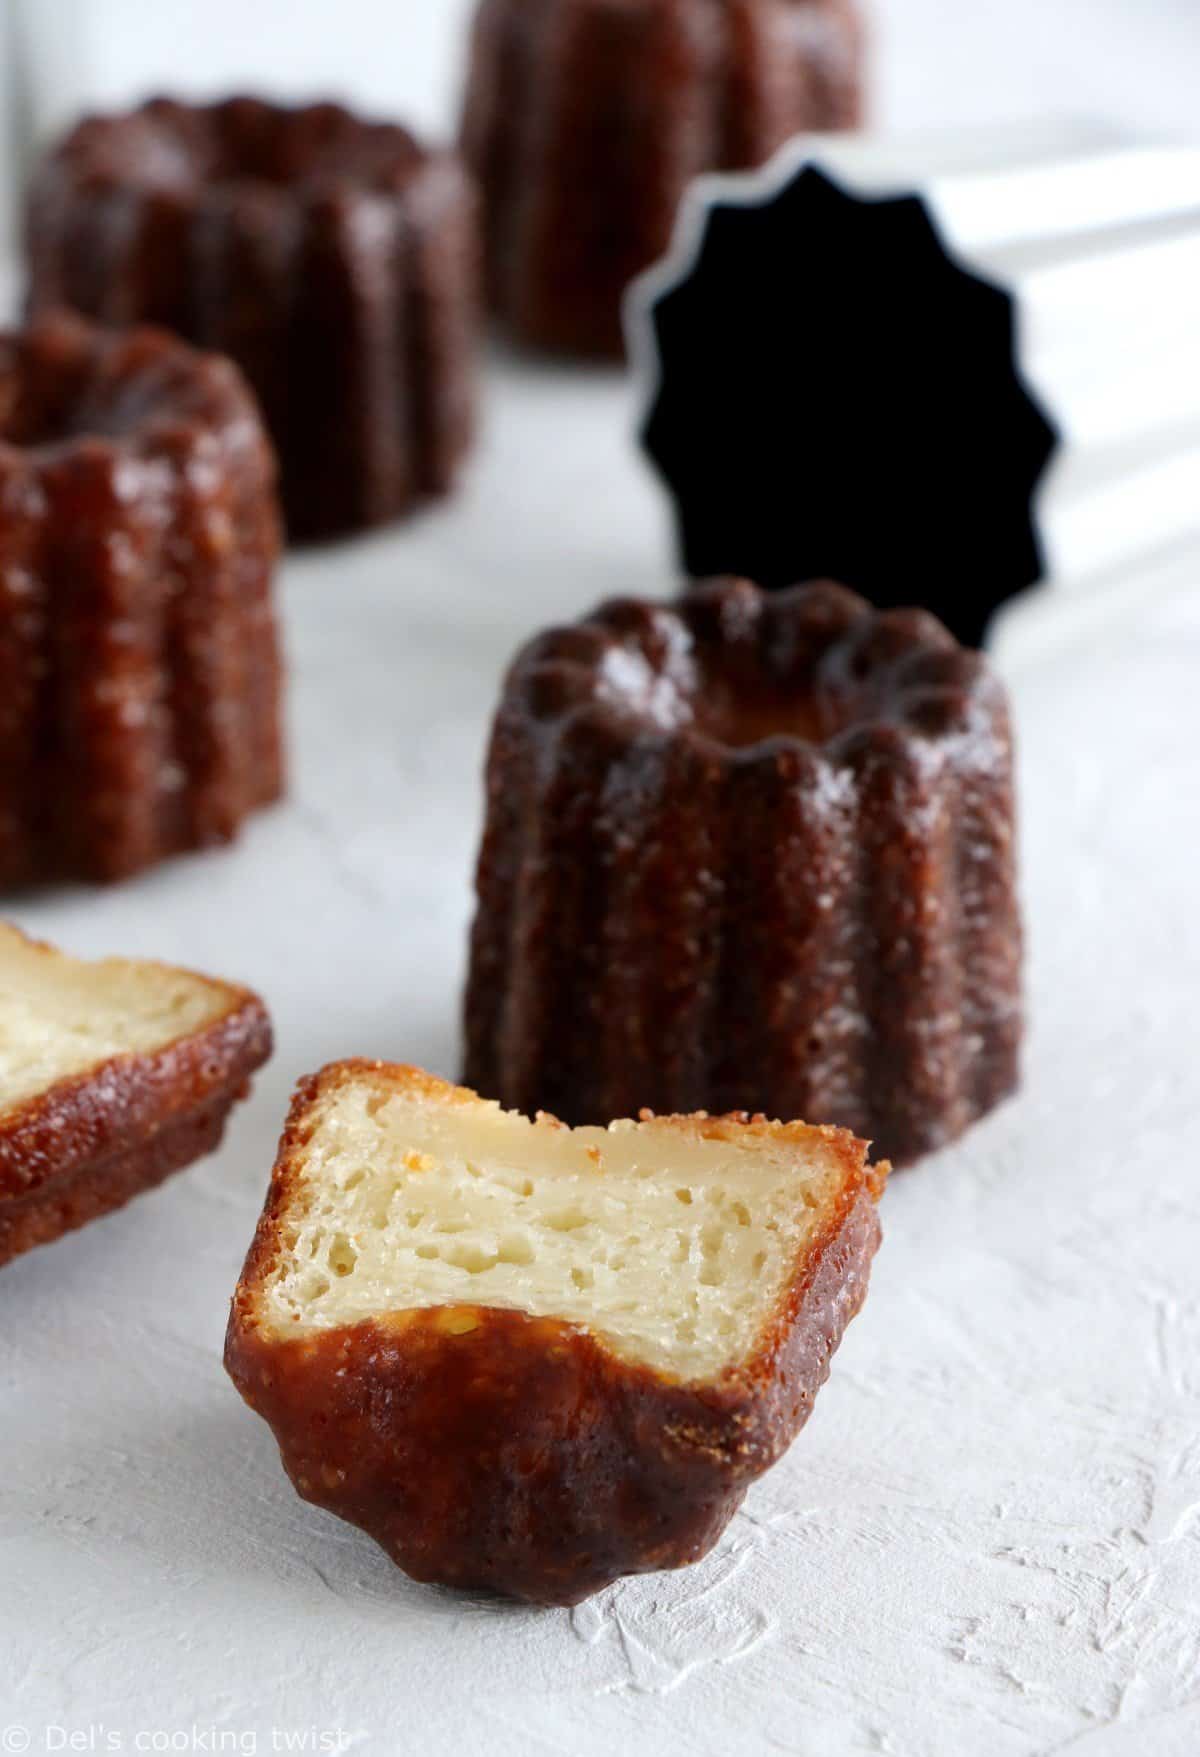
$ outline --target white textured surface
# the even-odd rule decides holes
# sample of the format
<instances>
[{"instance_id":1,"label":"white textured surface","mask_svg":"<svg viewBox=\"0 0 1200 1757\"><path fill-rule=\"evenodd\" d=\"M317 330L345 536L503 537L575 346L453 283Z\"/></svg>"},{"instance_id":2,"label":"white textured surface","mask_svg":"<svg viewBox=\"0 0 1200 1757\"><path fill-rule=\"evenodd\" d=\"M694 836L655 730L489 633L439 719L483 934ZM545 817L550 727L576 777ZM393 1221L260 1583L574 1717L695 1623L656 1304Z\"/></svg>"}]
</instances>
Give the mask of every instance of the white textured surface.
<instances>
[{"instance_id":1,"label":"white textured surface","mask_svg":"<svg viewBox=\"0 0 1200 1757\"><path fill-rule=\"evenodd\" d=\"M623 397L610 383L508 373L468 497L398 536L293 565L287 585L295 778L291 804L259 822L237 852L178 864L120 892L41 899L15 914L76 950L156 953L258 983L275 1008L280 1046L221 1154L120 1215L0 1273L0 1723L29 1729L34 1752L78 1733L88 1748L274 1750L273 1735L348 1734L356 1750L421 1757L877 1752L892 1757L1192 1757L1200 1747L1200 1070L1192 997L1200 971L1199 556L1164 556L1156 577L1178 594L1139 631L1103 620L1080 641L1077 606L1007 624L1021 738L1033 1025L1024 1095L955 1149L893 1183L871 1297L795 1450L752 1494L715 1557L690 1573L621 1585L571 1615L476 1604L408 1585L365 1538L294 1499L265 1428L243 1409L218 1366L226 1303L255 1217L292 1079L332 1055L380 1052L456 1072L457 1006L479 799L479 753L502 659L525 630L615 590L661 591L662 514L623 450ZM1195 135L1196 0L1030 0L948 8L943 0L879 0L878 117L892 127L974 124L1073 112ZM448 117L465 0L387 7L390 29L369 69L345 67L358 0L330 57L324 0L269 0L199 34L184 7L115 0L89 36L83 0L26 1L43 30L54 12L62 66L44 62L25 96L40 129L84 101L184 78L204 87L270 70L295 89L332 83L436 126ZM316 16L323 34L315 72L303 68Z\"/></svg>"},{"instance_id":2,"label":"white textured surface","mask_svg":"<svg viewBox=\"0 0 1200 1757\"><path fill-rule=\"evenodd\" d=\"M571 1615L472 1602L408 1584L361 1535L300 1503L283 1480L269 1432L240 1405L218 1364L227 1301L254 1221L291 1082L329 1057L374 1052L456 1072L458 1005L484 734L501 664L525 630L615 589L662 590L662 509L626 447L621 384L500 367L488 443L463 500L396 535L292 563L286 582L295 781L290 804L260 819L238 850L174 864L123 890L28 900L18 921L80 952L152 953L255 983L274 1007L280 1047L222 1153L124 1212L0 1273L0 1725L100 1730L130 1751L139 1732L272 1750L271 1729L345 1731L364 1751L461 1753L878 1752L897 1757L1001 1757L1072 1750L1084 1757L1192 1757L1200 1746L1200 1212L1195 1175L1200 1099L1196 1022L1200 599L1184 594L1086 640L1014 644L1033 1020L1024 1094L955 1149L894 1181L871 1297L796 1448L757 1489L713 1559L692 1572L622 1584Z\"/></svg>"}]
</instances>

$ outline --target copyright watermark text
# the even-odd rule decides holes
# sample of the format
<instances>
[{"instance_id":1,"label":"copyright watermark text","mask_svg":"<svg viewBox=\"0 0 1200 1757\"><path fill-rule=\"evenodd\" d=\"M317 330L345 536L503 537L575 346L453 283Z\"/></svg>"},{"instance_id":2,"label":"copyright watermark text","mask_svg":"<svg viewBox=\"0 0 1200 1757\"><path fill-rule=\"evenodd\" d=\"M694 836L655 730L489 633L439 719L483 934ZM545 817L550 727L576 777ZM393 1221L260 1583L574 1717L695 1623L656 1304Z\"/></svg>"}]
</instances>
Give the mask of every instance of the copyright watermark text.
<instances>
[{"instance_id":1,"label":"copyright watermark text","mask_svg":"<svg viewBox=\"0 0 1200 1757\"><path fill-rule=\"evenodd\" d=\"M273 1727L264 1731L197 1724L171 1728L145 1728L129 1731L99 1723L71 1726L49 1723L36 1727L13 1723L0 1729L0 1752L5 1757L23 1757L27 1753L133 1753L143 1757L254 1757L290 1753L297 1757L341 1757L355 1740L347 1730L337 1727Z\"/></svg>"}]
</instances>

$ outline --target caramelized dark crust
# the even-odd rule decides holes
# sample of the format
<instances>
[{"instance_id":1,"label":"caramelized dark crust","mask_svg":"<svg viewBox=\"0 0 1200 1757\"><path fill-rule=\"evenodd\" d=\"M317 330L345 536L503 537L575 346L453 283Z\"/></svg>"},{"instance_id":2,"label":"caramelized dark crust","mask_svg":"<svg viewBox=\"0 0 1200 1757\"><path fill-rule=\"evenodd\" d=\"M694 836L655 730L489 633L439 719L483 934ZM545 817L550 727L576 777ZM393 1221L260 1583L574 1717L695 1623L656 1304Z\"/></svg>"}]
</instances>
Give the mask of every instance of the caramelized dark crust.
<instances>
[{"instance_id":1,"label":"caramelized dark crust","mask_svg":"<svg viewBox=\"0 0 1200 1757\"><path fill-rule=\"evenodd\" d=\"M271 599L280 539L272 454L245 383L233 366L152 330L104 332L68 314L55 314L0 339L0 889L57 877L119 879L176 852L230 840L248 813L278 797L283 783L279 711L281 668Z\"/></svg>"},{"instance_id":2,"label":"caramelized dark crust","mask_svg":"<svg viewBox=\"0 0 1200 1757\"><path fill-rule=\"evenodd\" d=\"M59 1082L40 1097L0 1113L0 1264L119 1207L218 1146L232 1105L248 1094L250 1077L271 1055L271 1024L262 1002L251 992L222 984L228 994L228 1010L207 1027L152 1054L122 1056L73 1079Z\"/></svg>"},{"instance_id":3,"label":"caramelized dark crust","mask_svg":"<svg viewBox=\"0 0 1200 1757\"><path fill-rule=\"evenodd\" d=\"M490 297L495 308L518 338L541 348L586 355L621 355L620 297L630 280L666 250L681 195L700 172L754 167L797 132L854 127L861 114L862 28L855 0L483 0L477 13L462 133L464 153L483 190Z\"/></svg>"},{"instance_id":4,"label":"caramelized dark crust","mask_svg":"<svg viewBox=\"0 0 1200 1757\"><path fill-rule=\"evenodd\" d=\"M286 108L239 96L207 107L156 99L127 114L86 118L51 151L33 181L26 213L33 309L67 304L103 321L152 321L237 360L257 395L279 452L288 534L297 539L325 538L394 518L424 498L449 491L472 434L478 265L474 192L453 155L424 151L402 127L364 122L334 103Z\"/></svg>"},{"instance_id":5,"label":"caramelized dark crust","mask_svg":"<svg viewBox=\"0 0 1200 1757\"><path fill-rule=\"evenodd\" d=\"M293 1339L263 1321L258 1296L275 1263L312 1123L312 1107L326 1085L376 1065L348 1063L302 1083L292 1107L262 1218L234 1299L226 1342L226 1367L247 1403L272 1426L287 1473L300 1495L363 1528L414 1579L457 1587L487 1589L541 1604L574 1604L625 1574L684 1566L708 1553L736 1511L749 1485L777 1460L805 1423L843 1332L862 1304L880 1231L875 1206L887 1169L866 1166L864 1144L841 1131L824 1132L844 1171L842 1194L821 1235L809 1245L750 1359L713 1382L681 1384L624 1358L585 1328L510 1310L464 1305L415 1310ZM666 1119L715 1134L745 1118Z\"/></svg>"},{"instance_id":6,"label":"caramelized dark crust","mask_svg":"<svg viewBox=\"0 0 1200 1757\"><path fill-rule=\"evenodd\" d=\"M1011 733L1004 690L985 663L922 611L877 612L844 588L815 584L770 596L743 582L711 582L673 606L616 600L579 624L540 635L515 660L493 729L466 1012L466 1082L529 1114L543 1108L575 1124L652 1111L744 1110L844 1124L900 1164L951 1140L1016 1086L1021 1028L1021 931L1016 891Z\"/></svg>"}]
</instances>

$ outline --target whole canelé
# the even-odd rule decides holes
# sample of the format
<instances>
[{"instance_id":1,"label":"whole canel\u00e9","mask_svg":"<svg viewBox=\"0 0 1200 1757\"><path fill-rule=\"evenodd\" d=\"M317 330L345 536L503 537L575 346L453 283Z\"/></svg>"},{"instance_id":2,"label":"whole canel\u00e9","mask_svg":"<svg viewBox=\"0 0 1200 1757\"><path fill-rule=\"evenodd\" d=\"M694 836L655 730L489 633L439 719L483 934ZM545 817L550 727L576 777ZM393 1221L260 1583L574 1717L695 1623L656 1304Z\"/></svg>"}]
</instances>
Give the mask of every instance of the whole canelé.
<instances>
[{"instance_id":1,"label":"whole canel\u00e9","mask_svg":"<svg viewBox=\"0 0 1200 1757\"><path fill-rule=\"evenodd\" d=\"M120 879L173 853L230 840L250 811L278 797L282 786L280 719L281 670L272 594L280 537L274 456L249 390L235 366L152 328L110 332L60 313L0 339L0 889L49 879Z\"/></svg>"},{"instance_id":2,"label":"whole canel\u00e9","mask_svg":"<svg viewBox=\"0 0 1200 1757\"><path fill-rule=\"evenodd\" d=\"M278 451L288 533L297 540L331 537L398 517L423 499L449 492L473 431L478 274L475 194L453 154L425 150L400 126L364 121L332 102L289 108L240 96L208 106L157 98L126 114L87 117L48 153L30 186L26 223L33 310L66 304L104 322L154 322L237 360L258 396Z\"/></svg>"},{"instance_id":3,"label":"whole canel\u00e9","mask_svg":"<svg viewBox=\"0 0 1200 1757\"><path fill-rule=\"evenodd\" d=\"M959 646L937 620L917 609L880 612L838 585L813 584L770 595L743 581L711 581L672 605L615 599L575 626L548 630L523 649L509 673L492 735L465 1018L467 1083L529 1113L543 1108L575 1124L637 1113L742 1110L844 1125L902 1164L951 1141L1016 1087L1021 1030L1021 930L1016 889L1012 742L1005 691L981 655Z\"/></svg>"},{"instance_id":4,"label":"whole canel\u00e9","mask_svg":"<svg viewBox=\"0 0 1200 1757\"><path fill-rule=\"evenodd\" d=\"M491 304L517 339L548 351L616 357L622 352L621 297L630 280L666 251L681 195L700 172L755 167L796 133L854 127L862 110L862 27L856 0L483 0L477 12L462 130L463 151L482 188Z\"/></svg>"}]
</instances>

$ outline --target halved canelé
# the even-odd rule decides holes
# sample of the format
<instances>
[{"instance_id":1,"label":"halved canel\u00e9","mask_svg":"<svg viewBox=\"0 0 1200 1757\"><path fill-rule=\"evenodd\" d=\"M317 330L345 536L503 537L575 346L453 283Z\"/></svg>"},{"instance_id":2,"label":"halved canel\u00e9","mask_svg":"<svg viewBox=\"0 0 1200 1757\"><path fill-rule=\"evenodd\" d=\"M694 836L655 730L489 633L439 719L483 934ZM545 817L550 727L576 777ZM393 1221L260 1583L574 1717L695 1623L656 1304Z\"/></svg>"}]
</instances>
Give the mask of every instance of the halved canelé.
<instances>
[{"instance_id":1,"label":"halved canel\u00e9","mask_svg":"<svg viewBox=\"0 0 1200 1757\"><path fill-rule=\"evenodd\" d=\"M846 1326L861 1306L879 1234L876 1206L887 1168L868 1165L865 1144L844 1131L740 1116L651 1118L571 1131L550 1116L530 1120L412 1068L363 1061L334 1064L298 1088L261 1220L232 1305L225 1364L247 1403L269 1422L297 1492L363 1528L414 1578L544 1603L574 1604L624 1574L687 1565L712 1548L754 1479L778 1459L804 1423Z\"/></svg>"},{"instance_id":2,"label":"halved canel\u00e9","mask_svg":"<svg viewBox=\"0 0 1200 1757\"><path fill-rule=\"evenodd\" d=\"M232 1106L248 1095L250 1077L271 1053L271 1023L259 997L237 985L141 959L80 960L29 938L10 924L0 922L0 1265L107 1214L219 1146Z\"/></svg>"}]
</instances>

